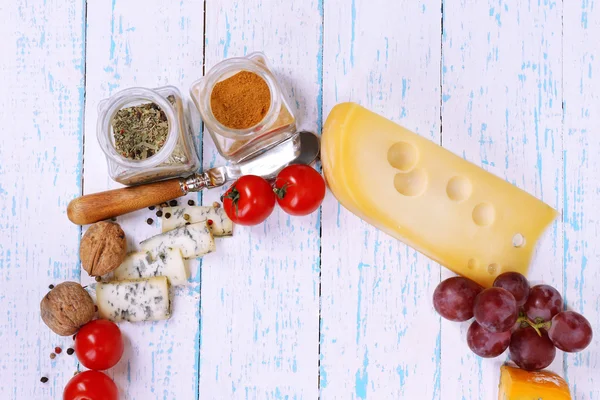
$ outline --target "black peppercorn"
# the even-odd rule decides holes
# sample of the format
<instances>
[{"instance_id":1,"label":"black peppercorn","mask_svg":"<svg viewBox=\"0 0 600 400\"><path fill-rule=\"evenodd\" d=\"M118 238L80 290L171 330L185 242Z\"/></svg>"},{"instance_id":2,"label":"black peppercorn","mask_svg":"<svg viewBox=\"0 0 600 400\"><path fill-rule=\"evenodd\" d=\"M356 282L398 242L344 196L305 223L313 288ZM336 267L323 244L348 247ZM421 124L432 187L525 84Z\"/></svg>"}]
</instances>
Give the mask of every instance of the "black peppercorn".
<instances>
[{"instance_id":1,"label":"black peppercorn","mask_svg":"<svg viewBox=\"0 0 600 400\"><path fill-rule=\"evenodd\" d=\"M165 215L164 215L166 219L168 219L172 216L171 215L170 213L165 213Z\"/></svg>"},{"instance_id":2,"label":"black peppercorn","mask_svg":"<svg viewBox=\"0 0 600 400\"><path fill-rule=\"evenodd\" d=\"M195 204L194 200L190 200L192 199L188 200L188 205L190 206L194 206Z\"/></svg>"},{"instance_id":3,"label":"black peppercorn","mask_svg":"<svg viewBox=\"0 0 600 400\"><path fill-rule=\"evenodd\" d=\"M162 217L163 214L162 210L158 210L156 213L157 218L158 217Z\"/></svg>"},{"instance_id":4,"label":"black peppercorn","mask_svg":"<svg viewBox=\"0 0 600 400\"><path fill-rule=\"evenodd\" d=\"M152 225L154 221L153 220L152 218L148 218L147 221L146 221L148 225Z\"/></svg>"},{"instance_id":5,"label":"black peppercorn","mask_svg":"<svg viewBox=\"0 0 600 400\"><path fill-rule=\"evenodd\" d=\"M147 208L149 208L149 210L154 210L155 208L155 206L151 206Z\"/></svg>"},{"instance_id":6,"label":"black peppercorn","mask_svg":"<svg viewBox=\"0 0 600 400\"><path fill-rule=\"evenodd\" d=\"M51 290L55 287L53 286L55 285L51 284L47 287Z\"/></svg>"},{"instance_id":7,"label":"black peppercorn","mask_svg":"<svg viewBox=\"0 0 600 400\"><path fill-rule=\"evenodd\" d=\"M178 205L176 204L178 204L176 200L171 200L169 203L169 205L173 207L176 206Z\"/></svg>"},{"instance_id":8,"label":"black peppercorn","mask_svg":"<svg viewBox=\"0 0 600 400\"><path fill-rule=\"evenodd\" d=\"M68 348L66 352L67 352L68 355L72 355L74 353L74 349L72 348Z\"/></svg>"},{"instance_id":9,"label":"black peppercorn","mask_svg":"<svg viewBox=\"0 0 600 400\"><path fill-rule=\"evenodd\" d=\"M49 382L47 381L50 380L46 377L41 377L40 381L43 383Z\"/></svg>"}]
</instances>

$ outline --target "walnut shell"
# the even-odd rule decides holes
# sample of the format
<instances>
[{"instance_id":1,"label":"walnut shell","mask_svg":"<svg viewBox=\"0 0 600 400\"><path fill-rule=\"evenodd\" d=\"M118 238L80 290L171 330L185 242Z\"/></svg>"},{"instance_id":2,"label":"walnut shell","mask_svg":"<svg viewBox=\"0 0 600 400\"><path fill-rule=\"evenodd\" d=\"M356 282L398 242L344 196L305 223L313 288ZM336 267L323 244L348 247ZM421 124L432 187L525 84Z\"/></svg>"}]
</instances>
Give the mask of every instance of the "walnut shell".
<instances>
[{"instance_id":1,"label":"walnut shell","mask_svg":"<svg viewBox=\"0 0 600 400\"><path fill-rule=\"evenodd\" d=\"M118 224L112 222L102 221L91 225L82 238L80 246L80 258L82 263L82 267L87 271L90 276L102 276L116 269L123 261L126 255L127 244L124 232Z\"/></svg>"},{"instance_id":2,"label":"walnut shell","mask_svg":"<svg viewBox=\"0 0 600 400\"><path fill-rule=\"evenodd\" d=\"M79 328L93 319L95 312L94 302L89 294L79 283L67 281L57 285L49 292L44 297L40 304L41 317L45 324L53 331L59 335L64 336L74 335Z\"/></svg>"}]
</instances>

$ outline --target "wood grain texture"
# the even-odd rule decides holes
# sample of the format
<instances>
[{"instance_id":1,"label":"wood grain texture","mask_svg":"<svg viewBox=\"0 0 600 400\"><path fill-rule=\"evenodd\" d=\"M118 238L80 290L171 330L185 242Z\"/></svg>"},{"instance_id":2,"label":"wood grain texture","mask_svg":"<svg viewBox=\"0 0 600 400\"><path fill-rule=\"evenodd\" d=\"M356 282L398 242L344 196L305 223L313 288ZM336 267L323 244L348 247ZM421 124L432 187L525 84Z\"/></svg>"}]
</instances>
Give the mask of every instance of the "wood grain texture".
<instances>
[{"instance_id":1,"label":"wood grain texture","mask_svg":"<svg viewBox=\"0 0 600 400\"><path fill-rule=\"evenodd\" d=\"M600 248L599 244L600 230L600 162L597 156L600 150L600 136L597 129L600 124L600 43L597 38L600 33L600 4L596 1L577 2L564 1L564 68L563 75L564 98L563 102L564 116L563 156L564 184L560 189L563 193L563 216L564 224L563 251L564 296L568 308L584 315L592 325L595 335L591 344L584 352L564 355L564 374L576 399L600 399L598 380L600 373L600 295L597 287L600 280Z\"/></svg>"},{"instance_id":2,"label":"wood grain texture","mask_svg":"<svg viewBox=\"0 0 600 400\"><path fill-rule=\"evenodd\" d=\"M180 177L168 180L140 185L133 187L120 188L88 194L77 198L70 202L67 208L67 214L70 221L76 224L84 225L119 216L151 206L167 202L184 195Z\"/></svg>"},{"instance_id":3,"label":"wood grain texture","mask_svg":"<svg viewBox=\"0 0 600 400\"><path fill-rule=\"evenodd\" d=\"M0 337L3 343L0 353L0 399L52 399L61 397L64 384L71 378L77 366L75 359L63 353L52 361L49 357L55 346L68 347L73 343L71 337L60 337L48 329L41 319L39 305L50 284L79 279L78 245L80 228L66 222L66 204L81 192L81 128L83 121L84 43L83 32L85 14L83 1L49 1L45 2L11 1L0 4L0 35L0 127L2 142L0 146L0 210L3 216L0 225ZM39 382L42 375L49 378L46 384Z\"/></svg>"},{"instance_id":4,"label":"wood grain texture","mask_svg":"<svg viewBox=\"0 0 600 400\"><path fill-rule=\"evenodd\" d=\"M532 3L526 2L512 3L492 1L475 3L450 0L444 0L444 19L442 77L442 140L445 147L536 196L560 211L562 207L562 189L563 171L561 167L562 150L561 21L561 2ZM470 323L459 324L442 322L442 366L443 392L453 394L446 398L456 398L457 393L464 398L494 399L497 394L489 389L497 387L500 365L509 358L507 353L493 360L484 360L472 354L466 344L466 332ZM548 283L563 292L562 240L563 228L559 218L547 230L538 243L528 276L532 283ZM562 375L562 353L557 351L557 356L550 368Z\"/></svg>"},{"instance_id":5,"label":"wood grain texture","mask_svg":"<svg viewBox=\"0 0 600 400\"><path fill-rule=\"evenodd\" d=\"M236 226L233 238L223 239L215 257L205 257L202 267L200 382L200 397L204 399L315 399L318 395L319 263L319 244L320 222L318 212L305 217L290 217L277 208L265 223L254 227ZM316 132L320 125L321 5L319 1L283 2L254 0L242 1L207 1L206 10L206 70L225 58L240 56L256 51L264 52L285 89L292 108L298 119L298 127ZM204 132L204 168L210 168L221 162L210 135ZM203 205L210 205L225 191L226 187L204 192Z\"/></svg>"},{"instance_id":6,"label":"wood grain texture","mask_svg":"<svg viewBox=\"0 0 600 400\"><path fill-rule=\"evenodd\" d=\"M599 400L600 343L599 238L600 166L595 155L600 151L599 114L600 9L596 0L535 2L440 0L315 0L295 3L266 0L30 1L1 1L0 96L0 211L4 212L0 238L0 337L4 340L0 363L0 399L57 399L78 365L64 352L52 361L48 356L55 346L72 347L72 339L56 336L39 318L39 303L49 284L80 279L93 292L95 281L80 271L78 248L82 229L67 219L67 203L77 196L122 187L111 180L96 138L97 105L105 97L127 87L176 85L187 99L190 84L223 59L263 50L286 88L301 128L319 132L324 118L336 103L353 100L413 130L544 200L562 213L540 241L529 276L534 283L551 283L564 294L567 307L586 315L597 334L589 348L580 354L558 354L550 369L566 377L576 400ZM233 238L217 238L217 251L189 264L193 274L187 287L173 288L173 316L165 322L120 325L127 339L122 361L107 373L115 379L123 399L489 399L496 399L500 365L508 355L485 361L470 354L465 337L468 325L442 321L432 308L431 295L438 282L452 273L351 215L328 193L320 213L293 219L277 209L264 225L236 228ZM139 241L162 231L154 211L146 209L116 218L127 234L129 250L137 249ZM206 169L222 163L208 132L202 133L197 114L190 102L196 142ZM210 206L226 187L184 197ZM51 380L44 385L38 381L43 374Z\"/></svg>"},{"instance_id":7,"label":"wood grain texture","mask_svg":"<svg viewBox=\"0 0 600 400\"><path fill-rule=\"evenodd\" d=\"M441 398L440 368L440 322L431 305L431 294L439 280L440 266L413 250L363 222L343 208L329 193L322 210L322 279L320 392L322 399L424 399ZM439 1L354 1L326 1L324 15L324 116L339 102L354 101L399 123L438 143L440 139L440 63L441 17Z\"/></svg>"},{"instance_id":8,"label":"wood grain texture","mask_svg":"<svg viewBox=\"0 0 600 400\"><path fill-rule=\"evenodd\" d=\"M177 86L182 93L202 74L203 34L203 1L155 1L135 2L115 0L111 2L88 2L88 18L84 182L84 195L118 187L108 176L106 161L96 138L97 109L99 101L120 90L134 86L153 88L169 84ZM198 395L199 319L200 278L198 267L199 261L188 262L193 274L188 286L172 288L172 317L166 322L118 324L126 337L125 353L120 363L109 371L117 384L123 399L193 399ZM144 209L116 219L127 235L129 251L137 249L140 241L161 232L159 220L154 211ZM93 287L93 282L84 271L81 280ZM145 223L148 218L154 219L151 225ZM189 198L198 198L195 194Z\"/></svg>"}]
</instances>

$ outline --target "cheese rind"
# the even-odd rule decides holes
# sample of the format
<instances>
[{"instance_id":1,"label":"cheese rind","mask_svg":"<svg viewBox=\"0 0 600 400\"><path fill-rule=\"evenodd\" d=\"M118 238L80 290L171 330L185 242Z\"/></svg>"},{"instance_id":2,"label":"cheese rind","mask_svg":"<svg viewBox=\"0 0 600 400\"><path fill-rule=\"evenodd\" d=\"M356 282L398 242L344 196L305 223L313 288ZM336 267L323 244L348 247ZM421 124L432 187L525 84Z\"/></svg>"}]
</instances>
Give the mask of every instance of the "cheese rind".
<instances>
[{"instance_id":1,"label":"cheese rind","mask_svg":"<svg viewBox=\"0 0 600 400\"><path fill-rule=\"evenodd\" d=\"M165 276L169 279L169 283L174 286L186 284L189 278L189 274L185 265L180 249L166 248L166 249L142 251L128 254L124 260L118 268L114 270L114 278L119 281L133 279L149 278L157 276Z\"/></svg>"},{"instance_id":2,"label":"cheese rind","mask_svg":"<svg viewBox=\"0 0 600 400\"><path fill-rule=\"evenodd\" d=\"M96 289L96 301L100 318L108 319L115 322L124 321L136 322L147 321L156 321L170 318L169 283L167 277L154 277L154 278L103 283L98 283Z\"/></svg>"},{"instance_id":3,"label":"cheese rind","mask_svg":"<svg viewBox=\"0 0 600 400\"><path fill-rule=\"evenodd\" d=\"M367 222L407 244L453 271L488 287L499 274L508 271L517 271L526 275L534 247L539 237L556 216L556 211L535 197L428 140L354 103L340 103L332 109L324 126L321 143L321 158L325 177L331 191L343 206ZM513 238L517 236L525 238L520 247L513 246Z\"/></svg>"},{"instance_id":4,"label":"cheese rind","mask_svg":"<svg viewBox=\"0 0 600 400\"><path fill-rule=\"evenodd\" d=\"M169 248L179 248L184 258L192 258L201 256L207 254L216 250L214 238L205 220L199 223L187 225L163 233L147 239L141 242L140 245L143 250L153 250L160 251Z\"/></svg>"},{"instance_id":5,"label":"cheese rind","mask_svg":"<svg viewBox=\"0 0 600 400\"><path fill-rule=\"evenodd\" d=\"M501 367L501 373L498 400L571 400L570 392L566 381L558 375L548 371L539 371L531 372L505 365Z\"/></svg>"},{"instance_id":6,"label":"cheese rind","mask_svg":"<svg viewBox=\"0 0 600 400\"><path fill-rule=\"evenodd\" d=\"M162 217L162 232L166 232L185 225L188 222L193 224L210 220L209 227L214 237L233 236L233 222L227 215L222 207L217 208L210 206L178 206L176 207L164 207ZM169 213L169 218L165 217Z\"/></svg>"}]
</instances>

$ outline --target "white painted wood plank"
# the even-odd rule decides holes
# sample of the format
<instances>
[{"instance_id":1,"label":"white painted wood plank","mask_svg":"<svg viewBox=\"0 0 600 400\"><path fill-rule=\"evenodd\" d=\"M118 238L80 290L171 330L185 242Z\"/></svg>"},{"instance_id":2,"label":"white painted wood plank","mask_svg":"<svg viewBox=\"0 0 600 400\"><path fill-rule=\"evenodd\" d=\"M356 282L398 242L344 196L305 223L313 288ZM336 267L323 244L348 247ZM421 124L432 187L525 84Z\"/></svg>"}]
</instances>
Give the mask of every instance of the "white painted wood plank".
<instances>
[{"instance_id":1,"label":"white painted wood plank","mask_svg":"<svg viewBox=\"0 0 600 400\"><path fill-rule=\"evenodd\" d=\"M88 3L88 15L84 187L85 194L121 186L109 178L105 159L96 139L97 106L99 101L120 90L134 86L153 88L166 85L175 85L185 95L191 83L202 74L203 44L203 1L120 1ZM172 291L172 316L167 322L119 324L127 339L125 354L119 364L109 371L117 384L124 399L140 399L163 398L192 399L198 396L199 323L200 278L197 260L189 262L192 272L192 277L187 287L178 287ZM145 209L116 219L126 233L130 250L136 249L141 240L161 232L159 220L152 211ZM83 271L81 281L94 282ZM145 222L150 216L155 221L151 226ZM195 194L187 197L197 199Z\"/></svg>"},{"instance_id":2,"label":"white painted wood plank","mask_svg":"<svg viewBox=\"0 0 600 400\"><path fill-rule=\"evenodd\" d=\"M439 281L440 267L421 254L361 221L342 207L329 193L322 211L322 283L320 392L322 399L431 399L440 397L440 322L431 305L431 294ZM370 1L354 0L350 2L325 1L324 64L324 116L338 102L355 101L439 143L440 99L441 14L439 1Z\"/></svg>"},{"instance_id":3,"label":"white painted wood plank","mask_svg":"<svg viewBox=\"0 0 600 400\"><path fill-rule=\"evenodd\" d=\"M78 1L50 1L46 3L21 1L2 2L0 6L0 93L0 121L2 141L0 148L0 210L2 214L0 242L0 336L3 344L0 353L0 399L37 399L60 398L65 384L72 376L77 367L75 359L64 352L53 361L48 357L56 345L65 349L73 344L71 337L60 337L47 328L40 318L39 303L48 290L48 285L79 278L78 260L79 228L69 223L66 216L66 204L80 192L81 172L84 54L84 2ZM39 382L42 375L50 378L46 384Z\"/></svg>"},{"instance_id":4,"label":"white painted wood plank","mask_svg":"<svg viewBox=\"0 0 600 400\"><path fill-rule=\"evenodd\" d=\"M600 365L600 295L597 287L600 280L600 213L598 207L600 203L600 163L597 156L600 151L600 137L597 130L600 123L600 81L598 77L600 70L600 44L597 39L600 32L600 10L596 1L582 3L567 1L564 5L564 103L564 143L563 166L565 173L565 182L562 188L564 203L564 272L565 296L568 308L583 314L591 323L595 334L592 344L582 352L565 356L564 372L575 399L600 399L600 388L598 384Z\"/></svg>"},{"instance_id":5,"label":"white painted wood plank","mask_svg":"<svg viewBox=\"0 0 600 400\"><path fill-rule=\"evenodd\" d=\"M562 203L561 132L561 2L468 2L445 0L443 5L442 128L442 142L445 147L540 198L560 211ZM507 359L507 353L493 360L484 360L472 354L466 344L466 332L470 323L459 324L442 321L442 398L496 399L500 365ZM529 274L530 282L551 284L562 292L562 225L559 218L548 230L539 244ZM551 369L561 374L562 355L558 353Z\"/></svg>"},{"instance_id":6,"label":"white painted wood plank","mask_svg":"<svg viewBox=\"0 0 600 400\"><path fill-rule=\"evenodd\" d=\"M306 217L289 217L277 208L264 224L252 227L235 226L233 238L223 239L216 256L205 258L202 268L200 397L208 399L279 399L292 398L316 399L318 394L319 242L320 225L318 212ZM265 53L289 95L291 105L299 120L299 127L315 131L320 125L321 10L319 1L293 2L255 1L226 1L207 1L206 65L207 69L225 58L261 51ZM209 134L204 132L204 168L222 164ZM203 203L207 205L218 199L225 188L204 192Z\"/></svg>"}]
</instances>

